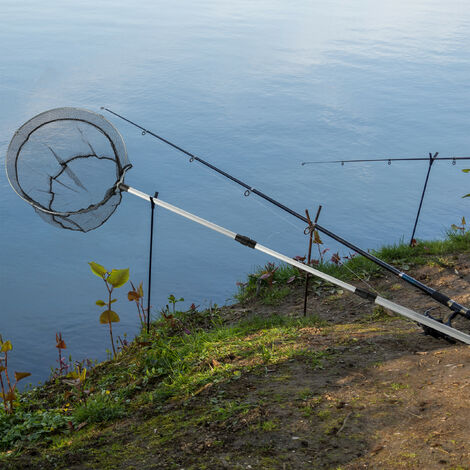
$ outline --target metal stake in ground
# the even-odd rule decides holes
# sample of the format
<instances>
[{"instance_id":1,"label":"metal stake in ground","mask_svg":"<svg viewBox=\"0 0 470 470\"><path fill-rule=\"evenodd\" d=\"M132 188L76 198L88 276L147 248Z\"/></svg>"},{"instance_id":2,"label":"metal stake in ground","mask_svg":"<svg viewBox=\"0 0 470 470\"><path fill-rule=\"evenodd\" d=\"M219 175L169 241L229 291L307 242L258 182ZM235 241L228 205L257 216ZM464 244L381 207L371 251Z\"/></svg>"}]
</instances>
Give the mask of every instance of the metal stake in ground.
<instances>
[{"instance_id":1,"label":"metal stake in ground","mask_svg":"<svg viewBox=\"0 0 470 470\"><path fill-rule=\"evenodd\" d=\"M150 199L151 211L150 235L149 256L148 279L148 291L147 314L147 333L149 333L150 327L150 319L151 297L151 285L152 265L153 243L154 221L155 204L154 199L158 198L158 192L155 192L154 197Z\"/></svg>"},{"instance_id":2,"label":"metal stake in ground","mask_svg":"<svg viewBox=\"0 0 470 470\"><path fill-rule=\"evenodd\" d=\"M427 186L430 173L433 164L435 160L438 155L438 152L436 152L433 157L431 153L429 153L429 162L428 169L422 193L418 210L413 230L410 241L410 246L414 246L415 242L415 241L414 237L418 221L420 214L425 193Z\"/></svg>"},{"instance_id":3,"label":"metal stake in ground","mask_svg":"<svg viewBox=\"0 0 470 470\"><path fill-rule=\"evenodd\" d=\"M310 265L311 259L312 244L313 240L313 234L323 205L319 205L315 219L313 225L310 219L308 210L306 208L306 215L309 225L306 230L308 230L309 234L309 247L308 251L307 264ZM310 274L306 271L305 282L304 307L304 316L306 316L307 312L308 288Z\"/></svg>"}]
</instances>

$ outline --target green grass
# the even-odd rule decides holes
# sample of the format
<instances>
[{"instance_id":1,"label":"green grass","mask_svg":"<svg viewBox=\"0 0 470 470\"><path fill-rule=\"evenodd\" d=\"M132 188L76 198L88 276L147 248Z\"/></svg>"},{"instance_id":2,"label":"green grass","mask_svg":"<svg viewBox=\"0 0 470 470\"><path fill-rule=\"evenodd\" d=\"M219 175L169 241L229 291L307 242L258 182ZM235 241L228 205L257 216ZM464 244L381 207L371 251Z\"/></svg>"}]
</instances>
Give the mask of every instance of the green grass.
<instances>
[{"instance_id":1,"label":"green grass","mask_svg":"<svg viewBox=\"0 0 470 470\"><path fill-rule=\"evenodd\" d=\"M375 306L370 314L366 315L365 314L361 320L360 319L361 323L378 322L387 322L395 320L395 316L388 313L386 309L381 306Z\"/></svg>"},{"instance_id":2,"label":"green grass","mask_svg":"<svg viewBox=\"0 0 470 470\"><path fill-rule=\"evenodd\" d=\"M142 357L142 367L147 374L152 374L161 378L159 385L155 389L155 397L160 400L191 395L205 385L238 378L241 369L245 370L269 363L275 363L293 356L298 353L298 346L299 326L318 326L323 324L317 317L309 317L298 319L290 319L285 317L275 316L268 319L256 319L233 326L223 326L210 331L198 331L193 334L157 339Z\"/></svg>"},{"instance_id":3,"label":"green grass","mask_svg":"<svg viewBox=\"0 0 470 470\"><path fill-rule=\"evenodd\" d=\"M235 415L242 415L248 411L253 405L245 403L241 403L237 401L230 400L226 400L223 404L219 405L215 405L212 409L211 418L221 421L225 421Z\"/></svg>"},{"instance_id":4,"label":"green grass","mask_svg":"<svg viewBox=\"0 0 470 470\"><path fill-rule=\"evenodd\" d=\"M114 400L106 395L98 395L87 400L87 401L76 408L73 413L73 420L77 423L81 423L86 422L90 424L93 423L105 423L123 417L125 414L125 409L122 403L117 400Z\"/></svg>"},{"instance_id":5,"label":"green grass","mask_svg":"<svg viewBox=\"0 0 470 470\"><path fill-rule=\"evenodd\" d=\"M88 374L83 389L85 393L66 386L59 379L21 395L21 404L14 416L8 416L0 411L0 452L22 447L24 443L38 440L45 442L54 438L59 440L69 433L69 420L73 429L81 423L92 425L101 425L137 412L142 414L146 409L150 414L170 400L187 400L205 388L222 382L236 380L249 371L265 370L266 366L288 360L302 354L317 368L332 355L327 351L313 351L307 355L308 345L301 342L301 328L309 326L321 327L326 324L314 316L297 319L281 316L273 316L265 319L257 318L231 326L213 322L208 330L196 325L190 313L178 312L179 324L175 327L174 318L160 320L153 325L150 335L143 334L114 360L99 365ZM240 402L221 400L212 404L210 412L213 420L223 420L231 415L244 413L249 405ZM188 323L193 330L186 334ZM207 320L201 320L201 324L208 324ZM212 317L213 310L206 314Z\"/></svg>"}]
</instances>

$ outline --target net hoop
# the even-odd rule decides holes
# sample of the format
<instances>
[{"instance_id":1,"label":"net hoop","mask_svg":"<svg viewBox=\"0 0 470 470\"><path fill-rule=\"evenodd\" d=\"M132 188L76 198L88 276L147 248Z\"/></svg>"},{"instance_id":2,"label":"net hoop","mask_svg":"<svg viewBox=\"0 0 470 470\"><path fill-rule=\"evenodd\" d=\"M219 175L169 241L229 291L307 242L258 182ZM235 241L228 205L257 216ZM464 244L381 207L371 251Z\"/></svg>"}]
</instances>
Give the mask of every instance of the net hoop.
<instances>
[{"instance_id":1,"label":"net hoop","mask_svg":"<svg viewBox=\"0 0 470 470\"><path fill-rule=\"evenodd\" d=\"M99 202L73 212L75 214L81 214L92 211L104 205L115 195L120 192L119 186L123 183L126 171L132 167L128 160L126 146L120 133L108 120L98 113L74 107L63 107L49 110L36 115L21 126L15 133L9 145L5 162L7 177L12 188L20 197L40 212L59 217L69 217L71 212L64 212L56 211L44 206L33 199L23 190L18 177L18 158L23 147L35 131L48 124L63 121L77 121L93 126L107 139L114 153L114 161L116 165L116 179L114 185L106 193L105 197Z\"/></svg>"}]
</instances>

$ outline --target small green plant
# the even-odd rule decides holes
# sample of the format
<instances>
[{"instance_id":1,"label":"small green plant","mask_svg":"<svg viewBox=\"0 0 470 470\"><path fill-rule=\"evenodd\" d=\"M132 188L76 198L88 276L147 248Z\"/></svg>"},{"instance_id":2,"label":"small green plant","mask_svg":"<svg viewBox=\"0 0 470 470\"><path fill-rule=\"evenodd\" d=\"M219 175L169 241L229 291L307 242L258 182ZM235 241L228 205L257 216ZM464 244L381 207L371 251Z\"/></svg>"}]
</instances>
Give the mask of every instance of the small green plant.
<instances>
[{"instance_id":1,"label":"small green plant","mask_svg":"<svg viewBox=\"0 0 470 470\"><path fill-rule=\"evenodd\" d=\"M129 279L129 268L123 269L114 269L110 272L105 268L99 264L94 262L88 262L93 273L104 281L108 294L108 301L98 300L94 303L100 307L106 307L106 309L100 316L100 323L109 325L110 336L114 357L116 357L116 352L112 330L112 323L120 321L120 318L115 311L111 310L111 305L118 300L112 298L113 289L121 287L127 283Z\"/></svg>"},{"instance_id":2,"label":"small green plant","mask_svg":"<svg viewBox=\"0 0 470 470\"><path fill-rule=\"evenodd\" d=\"M326 409L321 409L323 410L319 410L317 413L318 418L322 419L320 420L325 420L329 419L331 415L331 411Z\"/></svg>"},{"instance_id":3,"label":"small green plant","mask_svg":"<svg viewBox=\"0 0 470 470\"><path fill-rule=\"evenodd\" d=\"M390 386L392 390L396 391L405 389L409 388L409 386L408 384L398 383L391 383Z\"/></svg>"},{"instance_id":4,"label":"small green plant","mask_svg":"<svg viewBox=\"0 0 470 470\"><path fill-rule=\"evenodd\" d=\"M176 298L172 293L168 298L169 303L172 305L172 309L173 315L175 314L176 310L176 303L184 301L184 298L180 297L182 298L176 299Z\"/></svg>"},{"instance_id":5,"label":"small green plant","mask_svg":"<svg viewBox=\"0 0 470 470\"><path fill-rule=\"evenodd\" d=\"M1 391L5 412L8 414L12 414L14 410L14 403L16 399L16 386L19 381L31 375L29 372L14 372L15 381L12 385L8 371L8 352L12 350L12 345L10 341L4 341L0 334L0 352L3 353L3 357L0 357L0 383Z\"/></svg>"},{"instance_id":6,"label":"small green plant","mask_svg":"<svg viewBox=\"0 0 470 470\"><path fill-rule=\"evenodd\" d=\"M279 429L279 423L274 420L266 420L268 421L264 421L261 425L261 428L262 430L267 432L274 431Z\"/></svg>"}]
</instances>

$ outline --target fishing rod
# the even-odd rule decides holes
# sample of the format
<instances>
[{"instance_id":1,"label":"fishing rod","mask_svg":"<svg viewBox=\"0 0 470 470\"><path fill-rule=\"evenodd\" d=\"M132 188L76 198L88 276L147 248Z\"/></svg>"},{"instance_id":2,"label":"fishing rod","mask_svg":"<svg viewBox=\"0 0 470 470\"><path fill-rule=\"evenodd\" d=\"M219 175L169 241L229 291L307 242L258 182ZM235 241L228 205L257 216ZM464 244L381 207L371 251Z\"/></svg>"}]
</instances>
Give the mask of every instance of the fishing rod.
<instances>
[{"instance_id":1,"label":"fishing rod","mask_svg":"<svg viewBox=\"0 0 470 470\"><path fill-rule=\"evenodd\" d=\"M438 302L447 307L453 312L447 321L449 325L456 315L461 314L470 320L470 310L455 301L446 295L422 283L391 265L358 247L322 226L317 223L312 226L314 228L338 242L361 255L412 285L428 295ZM246 190L244 194L247 196L253 193L307 224L309 224L308 219L297 212L253 187L186 150L129 119L105 107L100 108L108 112L138 128L142 131L142 135L148 134L167 144L190 157L190 161L197 161L216 172L245 188Z\"/></svg>"},{"instance_id":2,"label":"fishing rod","mask_svg":"<svg viewBox=\"0 0 470 470\"><path fill-rule=\"evenodd\" d=\"M390 166L390 163L396 161L429 161L429 157L412 157L408 158L402 157L404 158L389 158L367 159L359 159L341 160L319 161L312 161L302 162L301 165L320 164L337 163L341 163L343 166L345 163L372 162L388 162ZM470 157L437 157L433 160L444 160L451 161L454 166L458 160L470 160Z\"/></svg>"},{"instance_id":3,"label":"fishing rod","mask_svg":"<svg viewBox=\"0 0 470 470\"><path fill-rule=\"evenodd\" d=\"M423 188L413 229L409 244L410 246L414 246L416 244L415 235L420 214L432 166L436 160L452 161L452 165L456 165L457 160L470 160L470 157L463 156L459 157L454 156L452 157L438 157L438 151L433 156L430 152L428 157L413 157L391 158L365 159L338 160L328 161L316 161L302 162L301 165L333 163L341 163L342 167L346 163L380 162L388 162L388 166L394 161L428 161L428 167L424 185Z\"/></svg>"}]
</instances>

